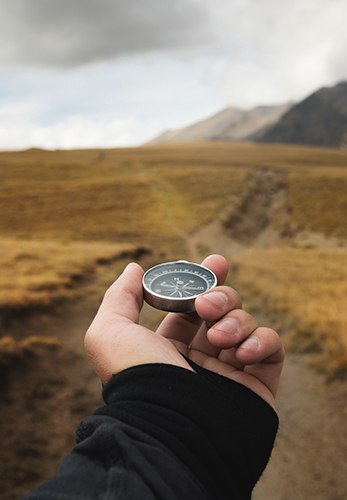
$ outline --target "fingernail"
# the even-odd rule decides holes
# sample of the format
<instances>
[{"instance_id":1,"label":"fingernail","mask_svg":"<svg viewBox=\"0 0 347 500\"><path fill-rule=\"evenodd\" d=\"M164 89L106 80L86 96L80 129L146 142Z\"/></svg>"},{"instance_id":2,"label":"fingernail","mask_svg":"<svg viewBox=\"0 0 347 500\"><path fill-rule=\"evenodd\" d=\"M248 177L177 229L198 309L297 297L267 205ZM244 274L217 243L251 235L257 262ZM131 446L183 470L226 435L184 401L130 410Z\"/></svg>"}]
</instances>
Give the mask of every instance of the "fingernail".
<instances>
[{"instance_id":1,"label":"fingernail","mask_svg":"<svg viewBox=\"0 0 347 500\"><path fill-rule=\"evenodd\" d=\"M247 349L251 351L255 352L259 349L260 345L260 342L258 338L254 336L253 336L251 337L250 337L244 342L240 345L239 349Z\"/></svg>"},{"instance_id":2,"label":"fingernail","mask_svg":"<svg viewBox=\"0 0 347 500\"><path fill-rule=\"evenodd\" d=\"M218 307L218 308L223 309L227 303L228 302L228 298L224 293L220 292L211 292L209 293L204 295L204 297Z\"/></svg>"},{"instance_id":3,"label":"fingernail","mask_svg":"<svg viewBox=\"0 0 347 500\"><path fill-rule=\"evenodd\" d=\"M231 335L235 334L238 328L238 324L236 320L233 318L225 318L214 327L215 329L220 330L227 333Z\"/></svg>"}]
</instances>

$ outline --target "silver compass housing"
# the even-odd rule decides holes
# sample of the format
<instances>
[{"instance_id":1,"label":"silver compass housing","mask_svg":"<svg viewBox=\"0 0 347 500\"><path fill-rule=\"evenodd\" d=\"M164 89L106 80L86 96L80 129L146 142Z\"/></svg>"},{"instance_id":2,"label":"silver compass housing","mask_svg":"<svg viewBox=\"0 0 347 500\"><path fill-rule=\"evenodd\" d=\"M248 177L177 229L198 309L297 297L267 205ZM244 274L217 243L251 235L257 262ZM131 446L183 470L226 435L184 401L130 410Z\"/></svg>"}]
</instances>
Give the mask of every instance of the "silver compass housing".
<instances>
[{"instance_id":1,"label":"silver compass housing","mask_svg":"<svg viewBox=\"0 0 347 500\"><path fill-rule=\"evenodd\" d=\"M213 288L217 285L217 278L211 270L201 265L182 260L165 263L153 267L145 273L142 279L144 299L149 305L158 309L170 312L190 312L195 310L195 300L197 296Z\"/></svg>"}]
</instances>

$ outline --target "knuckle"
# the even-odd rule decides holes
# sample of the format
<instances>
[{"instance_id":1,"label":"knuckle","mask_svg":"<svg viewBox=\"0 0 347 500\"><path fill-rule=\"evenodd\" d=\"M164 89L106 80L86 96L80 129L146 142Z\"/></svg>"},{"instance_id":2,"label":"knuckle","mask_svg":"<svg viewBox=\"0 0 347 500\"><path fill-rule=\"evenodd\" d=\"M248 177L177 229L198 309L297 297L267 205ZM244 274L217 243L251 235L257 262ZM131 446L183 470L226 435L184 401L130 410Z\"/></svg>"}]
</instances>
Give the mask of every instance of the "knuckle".
<instances>
[{"instance_id":1,"label":"knuckle","mask_svg":"<svg viewBox=\"0 0 347 500\"><path fill-rule=\"evenodd\" d=\"M229 287L231 298L232 303L234 304L234 308L237 309L242 309L242 300L240 294L234 289L230 287Z\"/></svg>"}]
</instances>

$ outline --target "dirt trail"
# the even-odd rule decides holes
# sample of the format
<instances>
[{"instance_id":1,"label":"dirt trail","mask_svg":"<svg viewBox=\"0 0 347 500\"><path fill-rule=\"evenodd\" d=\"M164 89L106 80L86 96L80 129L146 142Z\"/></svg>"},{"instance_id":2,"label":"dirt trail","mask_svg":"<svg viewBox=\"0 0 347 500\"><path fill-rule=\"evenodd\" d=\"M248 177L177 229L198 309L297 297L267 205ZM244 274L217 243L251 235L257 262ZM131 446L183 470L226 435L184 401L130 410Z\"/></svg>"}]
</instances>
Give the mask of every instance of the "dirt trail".
<instances>
[{"instance_id":1,"label":"dirt trail","mask_svg":"<svg viewBox=\"0 0 347 500\"><path fill-rule=\"evenodd\" d=\"M253 496L253 500L346 500L347 493L347 385L342 383L327 386L325 380L307 367L307 356L287 354L286 360L276 404L280 420L280 428L270 462L263 476L256 487Z\"/></svg>"},{"instance_id":2,"label":"dirt trail","mask_svg":"<svg viewBox=\"0 0 347 500\"><path fill-rule=\"evenodd\" d=\"M0 499L14 500L55 473L59 461L73 445L75 428L78 422L102 404L100 384L84 353L83 336L95 313L100 299L91 293L75 304L66 305L54 314L35 314L22 321L9 323L7 334L17 338L40 333L61 339L64 347L56 351L36 350L19 360L8 376L2 375L0 395L2 406L0 417L0 437L2 445L0 456L1 479L0 484ZM277 400L280 428L270 463L254 492L253 500L346 500L347 494L347 384L342 382L327 385L325 380L307 367L307 356L288 354ZM249 180L251 187L238 215L217 220L190 236L181 233L192 260L199 262L203 252L220 253L228 257L253 245L259 246L277 243L288 232L285 181L277 172L257 169ZM161 313L146 307L141 318L142 323L152 327L161 319ZM116 267L108 266L106 274L115 278L120 263ZM267 318L260 318L261 323L267 322Z\"/></svg>"},{"instance_id":3,"label":"dirt trail","mask_svg":"<svg viewBox=\"0 0 347 500\"><path fill-rule=\"evenodd\" d=\"M60 349L50 350L43 348L37 348L12 363L10 372L6 375L1 374L1 387L0 438L1 442L0 463L1 476L0 483L0 499L5 500L15 500L42 482L55 474L60 460L74 445L74 433L77 423L102 405L101 395L101 385L96 376L83 351L83 336L94 314L84 302L66 306L55 314L44 315L40 314L26 318L24 322L12 323L5 333L15 338L25 336L41 334L58 338L64 346Z\"/></svg>"},{"instance_id":4,"label":"dirt trail","mask_svg":"<svg viewBox=\"0 0 347 500\"><path fill-rule=\"evenodd\" d=\"M343 500L347 497L347 383L337 382L328 385L324 378L308 368L309 355L287 353L276 404L280 420L280 427L272 457L266 471L253 492L253 500ZM190 237L187 244L193 258L199 262L199 249L208 246L208 250L228 256L241 252L250 246L266 246L279 243L289 236L298 244L312 244L316 246L334 246L339 243L336 239L303 232L293 235L289 229L285 179L282 173L257 169L252 175L250 181L252 186L237 215L233 215L230 219L216 220ZM271 322L265 317L257 318L259 324L271 326ZM228 237L226 227L230 228Z\"/></svg>"}]
</instances>

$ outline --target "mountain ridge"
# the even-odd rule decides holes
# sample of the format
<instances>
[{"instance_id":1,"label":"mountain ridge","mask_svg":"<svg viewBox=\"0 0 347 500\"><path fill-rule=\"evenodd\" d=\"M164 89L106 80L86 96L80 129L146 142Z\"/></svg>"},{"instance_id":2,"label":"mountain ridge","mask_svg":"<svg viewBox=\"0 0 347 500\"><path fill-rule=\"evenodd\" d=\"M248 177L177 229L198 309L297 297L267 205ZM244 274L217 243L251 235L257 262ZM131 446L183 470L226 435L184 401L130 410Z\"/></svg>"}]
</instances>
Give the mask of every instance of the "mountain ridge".
<instances>
[{"instance_id":1,"label":"mountain ridge","mask_svg":"<svg viewBox=\"0 0 347 500\"><path fill-rule=\"evenodd\" d=\"M283 115L279 121L258 138L256 140L260 142L271 142L304 144L318 146L342 147L347 140L347 81L343 81L332 87L323 87L311 94L306 98L292 107Z\"/></svg>"},{"instance_id":2,"label":"mountain ridge","mask_svg":"<svg viewBox=\"0 0 347 500\"><path fill-rule=\"evenodd\" d=\"M234 107L225 108L214 115L205 119L179 129L166 131L149 142L145 145L167 144L172 143L231 141L247 141L277 143L291 143L330 147L347 147L347 81L342 81L334 86L320 88L298 103L288 103L270 106L260 105L248 110L244 110Z\"/></svg>"},{"instance_id":3,"label":"mountain ridge","mask_svg":"<svg viewBox=\"0 0 347 500\"><path fill-rule=\"evenodd\" d=\"M151 145L185 142L222 141L246 140L254 135L270 128L292 105L292 103L270 106L258 106L249 110L244 110L234 107L225 108L214 115L198 122L179 129L166 131L146 144Z\"/></svg>"}]
</instances>

